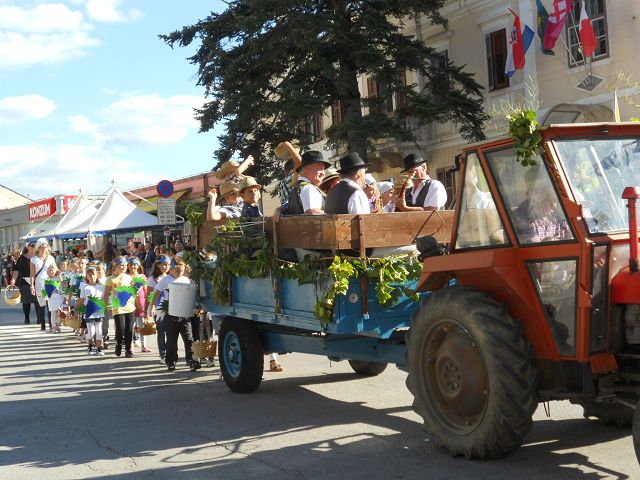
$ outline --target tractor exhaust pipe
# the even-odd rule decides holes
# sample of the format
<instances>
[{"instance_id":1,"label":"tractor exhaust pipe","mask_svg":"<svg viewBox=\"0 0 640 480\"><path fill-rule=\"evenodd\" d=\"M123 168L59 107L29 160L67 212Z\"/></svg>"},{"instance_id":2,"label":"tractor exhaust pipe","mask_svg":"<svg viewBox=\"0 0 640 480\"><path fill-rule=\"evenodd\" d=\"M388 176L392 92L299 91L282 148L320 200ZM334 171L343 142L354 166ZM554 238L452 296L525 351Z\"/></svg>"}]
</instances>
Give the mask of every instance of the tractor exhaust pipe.
<instances>
[{"instance_id":1,"label":"tractor exhaust pipe","mask_svg":"<svg viewBox=\"0 0 640 480\"><path fill-rule=\"evenodd\" d=\"M628 200L629 230L630 254L629 262L630 272L638 272L639 261L638 260L638 229L637 214L636 201L640 196L640 187L626 187L623 192L622 197L623 199Z\"/></svg>"}]
</instances>

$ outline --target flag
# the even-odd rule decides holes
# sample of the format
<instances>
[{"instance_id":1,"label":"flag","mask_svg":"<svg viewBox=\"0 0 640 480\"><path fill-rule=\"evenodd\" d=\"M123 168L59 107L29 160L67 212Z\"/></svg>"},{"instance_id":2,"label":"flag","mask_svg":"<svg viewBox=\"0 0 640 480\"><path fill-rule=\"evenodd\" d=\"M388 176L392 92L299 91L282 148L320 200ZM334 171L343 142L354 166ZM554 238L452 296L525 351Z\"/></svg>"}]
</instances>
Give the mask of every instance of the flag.
<instances>
[{"instance_id":1,"label":"flag","mask_svg":"<svg viewBox=\"0 0 640 480\"><path fill-rule=\"evenodd\" d=\"M510 8L509 10L515 17L510 36L509 43L508 54L505 66L505 72L506 76L511 77L515 72L515 71L523 68L525 64L525 60L520 18Z\"/></svg>"},{"instance_id":2,"label":"flag","mask_svg":"<svg viewBox=\"0 0 640 480\"><path fill-rule=\"evenodd\" d=\"M536 0L537 8L537 34L541 41L541 50L543 54L550 55L555 55L552 49L545 49L543 45L543 41L548 22L549 14L540 0Z\"/></svg>"},{"instance_id":3,"label":"flag","mask_svg":"<svg viewBox=\"0 0 640 480\"><path fill-rule=\"evenodd\" d=\"M532 42L535 35L534 31L527 25L525 25L525 26L522 33L522 40L524 51L525 55L526 54Z\"/></svg>"},{"instance_id":4,"label":"flag","mask_svg":"<svg viewBox=\"0 0 640 480\"><path fill-rule=\"evenodd\" d=\"M583 0L581 11L579 32L580 40L584 57L587 58L593 54L597 47L597 40L592 26L591 21L586 12L585 2Z\"/></svg>"},{"instance_id":5,"label":"flag","mask_svg":"<svg viewBox=\"0 0 640 480\"><path fill-rule=\"evenodd\" d=\"M544 49L553 49L553 48L563 29L568 17L568 15L573 7L572 0L554 0L553 8L553 12L549 14L548 20L544 34L543 41L543 45Z\"/></svg>"}]
</instances>

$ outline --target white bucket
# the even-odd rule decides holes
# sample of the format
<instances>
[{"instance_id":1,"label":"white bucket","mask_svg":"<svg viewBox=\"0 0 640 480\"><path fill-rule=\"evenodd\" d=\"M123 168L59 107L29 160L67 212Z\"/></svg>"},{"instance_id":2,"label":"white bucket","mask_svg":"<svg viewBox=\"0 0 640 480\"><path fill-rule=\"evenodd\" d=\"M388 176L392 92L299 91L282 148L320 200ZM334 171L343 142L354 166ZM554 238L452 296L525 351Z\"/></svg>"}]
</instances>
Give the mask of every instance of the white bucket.
<instances>
[{"instance_id":1,"label":"white bucket","mask_svg":"<svg viewBox=\"0 0 640 480\"><path fill-rule=\"evenodd\" d=\"M198 289L196 285L192 283L173 283L169 285L169 315L176 317L193 317L196 304L197 291Z\"/></svg>"}]
</instances>

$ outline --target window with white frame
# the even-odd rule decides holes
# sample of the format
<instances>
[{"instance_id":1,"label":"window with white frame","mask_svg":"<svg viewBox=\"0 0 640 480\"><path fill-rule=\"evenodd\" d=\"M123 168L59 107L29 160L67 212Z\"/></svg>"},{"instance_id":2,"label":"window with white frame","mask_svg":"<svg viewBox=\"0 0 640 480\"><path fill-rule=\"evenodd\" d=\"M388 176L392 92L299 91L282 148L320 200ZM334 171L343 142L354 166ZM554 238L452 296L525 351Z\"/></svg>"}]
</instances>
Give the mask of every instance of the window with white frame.
<instances>
[{"instance_id":1,"label":"window with white frame","mask_svg":"<svg viewBox=\"0 0 640 480\"><path fill-rule=\"evenodd\" d=\"M592 56L592 60L595 61L609 57L608 31L607 27L606 8L606 0L583 0L588 15L591 21L597 42L597 47ZM567 20L566 32L567 44L569 49L568 62L569 67L573 67L584 64L584 59L581 48L579 33L581 6L581 2L574 2L573 8Z\"/></svg>"}]
</instances>

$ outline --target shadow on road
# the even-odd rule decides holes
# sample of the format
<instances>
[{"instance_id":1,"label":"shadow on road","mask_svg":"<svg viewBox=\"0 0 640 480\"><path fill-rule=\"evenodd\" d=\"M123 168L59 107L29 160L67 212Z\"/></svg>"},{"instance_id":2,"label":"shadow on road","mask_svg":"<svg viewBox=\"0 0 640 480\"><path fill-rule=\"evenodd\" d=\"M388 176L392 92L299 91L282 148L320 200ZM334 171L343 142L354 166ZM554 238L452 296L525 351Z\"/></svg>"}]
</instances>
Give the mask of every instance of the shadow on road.
<instances>
[{"instance_id":1,"label":"shadow on road","mask_svg":"<svg viewBox=\"0 0 640 480\"><path fill-rule=\"evenodd\" d=\"M377 409L375 399L344 401L315 393L316 387L354 381L359 389L376 391L378 396L391 394L380 389L388 374L372 379L359 379L351 373L320 373L299 377L279 377L268 374L259 391L248 395L231 394L220 378L218 368L192 373L183 366L171 375L152 355L135 358L87 358L83 348L69 332L57 335L42 334L33 326L10 326L0 321L0 380L3 386L0 401L0 464L45 468L67 465L86 465L88 475L101 461L123 459L130 463L130 473L115 473L107 478L202 478L215 479L254 478L267 475L272 479L342 477L341 473L358 465L356 478L468 478L471 470L475 479L529 477L571 479L630 478L623 473L591 463L588 458L572 450L596 443L606 443L629 435L630 431L606 427L584 419L536 421L523 447L504 459L488 462L472 462L451 458L424 434L409 404ZM162 467L148 465L160 454ZM403 384L392 384L389 389L405 388ZM49 445L45 448L32 448L36 445Z\"/></svg>"}]
</instances>

